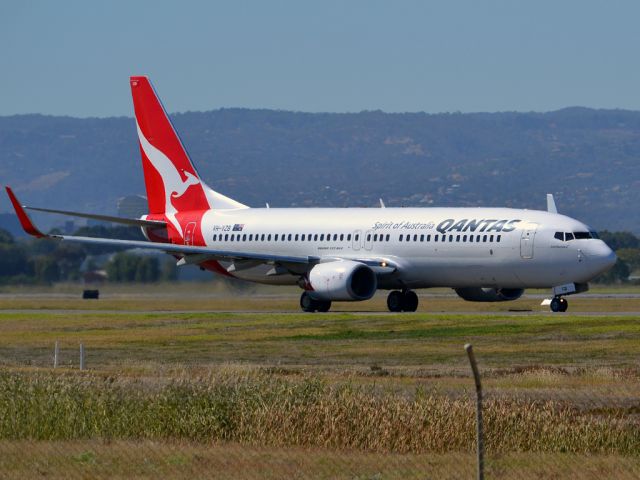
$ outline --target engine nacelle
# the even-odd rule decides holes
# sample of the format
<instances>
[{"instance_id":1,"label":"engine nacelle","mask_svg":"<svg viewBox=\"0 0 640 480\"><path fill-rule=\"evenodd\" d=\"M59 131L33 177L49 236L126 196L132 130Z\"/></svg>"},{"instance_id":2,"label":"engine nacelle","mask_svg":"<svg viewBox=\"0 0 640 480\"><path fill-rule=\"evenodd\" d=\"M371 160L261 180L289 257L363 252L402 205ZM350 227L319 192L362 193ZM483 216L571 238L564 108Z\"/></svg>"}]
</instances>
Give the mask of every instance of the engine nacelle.
<instances>
[{"instance_id":1,"label":"engine nacelle","mask_svg":"<svg viewBox=\"0 0 640 480\"><path fill-rule=\"evenodd\" d=\"M510 288L491 288L469 287L464 288L456 288L455 291L463 300L478 302L492 302L511 301L520 298L524 292L524 289Z\"/></svg>"},{"instance_id":2,"label":"engine nacelle","mask_svg":"<svg viewBox=\"0 0 640 480\"><path fill-rule=\"evenodd\" d=\"M375 294L377 287L377 280L376 275L371 268L361 263L348 260L341 260L325 263L321 263L313 267L308 276L313 291L309 293L315 298L322 300L360 301L369 299Z\"/></svg>"}]
</instances>

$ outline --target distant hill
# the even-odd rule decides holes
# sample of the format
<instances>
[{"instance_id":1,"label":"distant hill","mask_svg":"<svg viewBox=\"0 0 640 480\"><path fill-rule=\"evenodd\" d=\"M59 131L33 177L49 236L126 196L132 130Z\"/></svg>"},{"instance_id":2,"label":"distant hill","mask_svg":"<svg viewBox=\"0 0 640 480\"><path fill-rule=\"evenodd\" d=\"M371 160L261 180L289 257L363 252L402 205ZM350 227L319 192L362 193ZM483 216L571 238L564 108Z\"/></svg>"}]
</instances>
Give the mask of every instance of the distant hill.
<instances>
[{"instance_id":1,"label":"distant hill","mask_svg":"<svg viewBox=\"0 0 640 480\"><path fill-rule=\"evenodd\" d=\"M545 193L554 192L560 212L580 218L598 229L640 231L640 112L570 108L548 113L390 114L377 111L349 114L309 113L263 110L229 109L171 115L201 175L212 187L251 206L297 206L375 206L380 196L388 206L506 206L524 208L545 208ZM133 118L83 119L34 115L0 117L0 180L14 186L24 203L115 214L117 199L123 195L145 193ZM6 197L0 197L0 213L11 210Z\"/></svg>"}]
</instances>

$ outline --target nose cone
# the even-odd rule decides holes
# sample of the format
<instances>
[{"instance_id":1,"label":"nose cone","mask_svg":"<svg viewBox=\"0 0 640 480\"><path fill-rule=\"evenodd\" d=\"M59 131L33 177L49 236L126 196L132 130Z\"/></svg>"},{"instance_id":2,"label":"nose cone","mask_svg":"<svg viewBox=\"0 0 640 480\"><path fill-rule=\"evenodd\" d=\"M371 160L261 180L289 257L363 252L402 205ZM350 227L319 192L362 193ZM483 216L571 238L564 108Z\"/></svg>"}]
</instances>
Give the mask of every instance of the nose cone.
<instances>
[{"instance_id":1,"label":"nose cone","mask_svg":"<svg viewBox=\"0 0 640 480\"><path fill-rule=\"evenodd\" d=\"M617 260L617 256L604 242L600 241L598 245L590 251L588 256L589 266L593 271L594 276L604 272L614 266Z\"/></svg>"}]
</instances>

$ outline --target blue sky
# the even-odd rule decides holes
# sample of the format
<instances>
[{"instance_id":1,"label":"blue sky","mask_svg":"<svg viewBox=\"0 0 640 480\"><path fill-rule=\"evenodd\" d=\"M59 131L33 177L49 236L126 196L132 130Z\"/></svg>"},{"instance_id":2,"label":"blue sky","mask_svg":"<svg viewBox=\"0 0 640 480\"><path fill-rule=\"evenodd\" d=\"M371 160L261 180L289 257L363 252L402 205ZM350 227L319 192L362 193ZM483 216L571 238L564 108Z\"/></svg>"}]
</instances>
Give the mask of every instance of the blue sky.
<instances>
[{"instance_id":1,"label":"blue sky","mask_svg":"<svg viewBox=\"0 0 640 480\"><path fill-rule=\"evenodd\" d=\"M456 111L545 111L576 105L603 108L640 109L640 27L640 2L628 1L409 1L177 1L0 1L0 115L35 113L81 116L132 115L128 79L131 74L149 74L169 111L207 110L225 107L271 108L304 111L356 112L363 110L447 112Z\"/></svg>"}]
</instances>

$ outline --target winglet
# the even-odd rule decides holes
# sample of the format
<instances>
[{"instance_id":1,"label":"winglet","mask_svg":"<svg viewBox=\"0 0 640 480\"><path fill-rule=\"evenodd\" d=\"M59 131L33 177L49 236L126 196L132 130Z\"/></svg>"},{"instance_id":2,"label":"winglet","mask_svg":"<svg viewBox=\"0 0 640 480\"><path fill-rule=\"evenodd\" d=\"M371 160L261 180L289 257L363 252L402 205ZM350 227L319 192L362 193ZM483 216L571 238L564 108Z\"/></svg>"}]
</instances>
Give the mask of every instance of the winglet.
<instances>
[{"instance_id":1,"label":"winglet","mask_svg":"<svg viewBox=\"0 0 640 480\"><path fill-rule=\"evenodd\" d=\"M31 235L39 238L46 237L33 223L13 192L10 187L6 186L6 190L12 204L15 210L22 227L27 233Z\"/></svg>"},{"instance_id":2,"label":"winglet","mask_svg":"<svg viewBox=\"0 0 640 480\"><path fill-rule=\"evenodd\" d=\"M547 211L551 213L558 213L555 202L553 194L547 194Z\"/></svg>"}]
</instances>

